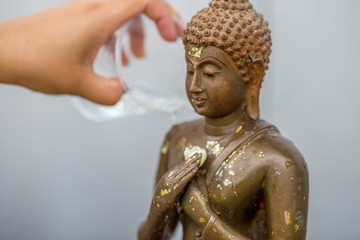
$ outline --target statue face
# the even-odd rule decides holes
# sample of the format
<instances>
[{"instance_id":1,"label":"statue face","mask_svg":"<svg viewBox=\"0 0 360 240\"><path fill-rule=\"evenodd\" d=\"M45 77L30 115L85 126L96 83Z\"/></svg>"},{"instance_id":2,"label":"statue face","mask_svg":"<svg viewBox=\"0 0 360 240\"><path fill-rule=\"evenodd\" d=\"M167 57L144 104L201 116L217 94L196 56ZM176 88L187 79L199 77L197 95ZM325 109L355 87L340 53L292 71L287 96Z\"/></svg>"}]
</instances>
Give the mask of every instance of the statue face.
<instances>
[{"instance_id":1,"label":"statue face","mask_svg":"<svg viewBox=\"0 0 360 240\"><path fill-rule=\"evenodd\" d=\"M186 82L186 89L187 95L195 111L201 115L214 118L227 116L241 109L244 102L245 90L245 86L238 73L238 70L229 56L222 50L216 47L211 46L199 48L190 44L186 44L185 48L186 52L187 73Z\"/></svg>"}]
</instances>

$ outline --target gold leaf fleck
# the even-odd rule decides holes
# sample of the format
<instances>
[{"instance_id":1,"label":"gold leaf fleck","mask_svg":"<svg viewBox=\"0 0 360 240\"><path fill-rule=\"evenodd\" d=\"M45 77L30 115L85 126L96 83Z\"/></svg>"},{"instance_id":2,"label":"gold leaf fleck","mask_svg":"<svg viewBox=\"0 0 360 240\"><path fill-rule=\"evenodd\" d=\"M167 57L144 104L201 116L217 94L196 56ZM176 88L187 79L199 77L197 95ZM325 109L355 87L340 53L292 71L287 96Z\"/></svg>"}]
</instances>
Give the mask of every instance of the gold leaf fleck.
<instances>
[{"instance_id":1,"label":"gold leaf fleck","mask_svg":"<svg viewBox=\"0 0 360 240\"><path fill-rule=\"evenodd\" d=\"M284 216L286 225L289 225L291 222L290 217L291 219L291 213L287 211L285 211Z\"/></svg>"}]
</instances>

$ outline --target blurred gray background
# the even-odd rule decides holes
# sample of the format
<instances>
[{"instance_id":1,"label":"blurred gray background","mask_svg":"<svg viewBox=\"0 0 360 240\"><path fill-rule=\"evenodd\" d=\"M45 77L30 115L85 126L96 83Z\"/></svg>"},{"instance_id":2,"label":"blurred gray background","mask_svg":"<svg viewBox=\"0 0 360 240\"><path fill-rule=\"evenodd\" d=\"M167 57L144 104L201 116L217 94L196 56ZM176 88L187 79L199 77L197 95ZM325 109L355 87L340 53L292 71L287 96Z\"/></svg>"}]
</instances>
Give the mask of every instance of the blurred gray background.
<instances>
[{"instance_id":1,"label":"blurred gray background","mask_svg":"<svg viewBox=\"0 0 360 240\"><path fill-rule=\"evenodd\" d=\"M0 240L96 240L135 239L137 227L146 216L152 195L153 181L159 150L164 135L173 123L167 115L151 114L141 117L131 117L110 122L96 123L84 119L74 108L67 96L49 96L29 91L20 87L0 85ZM283 0L253 0L254 7L269 20L272 31L273 44L270 68L266 76L262 91L261 105L262 117L278 126L283 135L291 139L304 155L309 167L311 184L308 229L308 240L360 239L358 223L360 212L358 204L360 196L360 150L360 97L358 93L360 86L360 46L360 0L303 0L299 1ZM12 18L35 12L62 2L61 0L0 0L0 20ZM171 0L172 4L176 7L186 20L207 4L208 0ZM184 61L182 56L177 61Z\"/></svg>"}]
</instances>

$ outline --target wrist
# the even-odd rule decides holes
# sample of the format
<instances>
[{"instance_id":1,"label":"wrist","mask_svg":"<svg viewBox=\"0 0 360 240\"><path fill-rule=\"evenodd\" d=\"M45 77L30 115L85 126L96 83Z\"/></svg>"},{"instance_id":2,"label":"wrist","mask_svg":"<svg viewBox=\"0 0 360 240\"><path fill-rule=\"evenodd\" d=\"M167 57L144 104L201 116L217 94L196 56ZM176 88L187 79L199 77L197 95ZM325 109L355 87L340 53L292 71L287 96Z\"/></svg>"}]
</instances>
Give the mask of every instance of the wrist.
<instances>
[{"instance_id":1,"label":"wrist","mask_svg":"<svg viewBox=\"0 0 360 240\"><path fill-rule=\"evenodd\" d=\"M170 212L175 211L176 209L176 204L165 204L159 201L152 201L152 203L150 209L149 216L155 216L159 217L159 216L163 217Z\"/></svg>"},{"instance_id":2,"label":"wrist","mask_svg":"<svg viewBox=\"0 0 360 240\"><path fill-rule=\"evenodd\" d=\"M201 239L203 240L207 239L209 234L210 234L211 231L215 231L215 232L217 231L215 227L214 227L218 219L218 216L213 215L212 214L210 218L207 222L204 228L203 227L202 235Z\"/></svg>"},{"instance_id":3,"label":"wrist","mask_svg":"<svg viewBox=\"0 0 360 240\"><path fill-rule=\"evenodd\" d=\"M218 217L218 215L210 209L206 208L206 210L202 211L198 218L199 219L194 219L197 223L198 221L198 227L199 225L200 229L205 229L210 223L211 222Z\"/></svg>"},{"instance_id":4,"label":"wrist","mask_svg":"<svg viewBox=\"0 0 360 240\"><path fill-rule=\"evenodd\" d=\"M9 50L11 42L12 41L9 35L9 33L8 29L5 24L5 22L0 22L0 83L5 83L10 84L14 83L14 78L8 68L12 65L10 61L10 54ZM10 21L5 21L8 22Z\"/></svg>"},{"instance_id":5,"label":"wrist","mask_svg":"<svg viewBox=\"0 0 360 240\"><path fill-rule=\"evenodd\" d=\"M28 75L25 73L26 65L24 64L24 60L26 57L24 53L29 46L27 45L26 36L25 37L21 35L23 30L18 26L22 24L22 18L18 19L8 20L0 23L0 82L8 84L22 85L23 78Z\"/></svg>"}]
</instances>

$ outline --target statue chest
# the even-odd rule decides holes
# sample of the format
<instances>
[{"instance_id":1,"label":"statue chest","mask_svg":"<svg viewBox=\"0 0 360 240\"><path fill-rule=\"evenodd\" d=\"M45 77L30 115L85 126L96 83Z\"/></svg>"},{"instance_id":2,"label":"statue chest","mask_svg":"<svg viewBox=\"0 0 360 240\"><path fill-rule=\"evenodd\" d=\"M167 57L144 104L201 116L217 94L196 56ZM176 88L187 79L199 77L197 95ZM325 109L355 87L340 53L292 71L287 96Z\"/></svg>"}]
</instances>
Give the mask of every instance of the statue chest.
<instances>
[{"instance_id":1,"label":"statue chest","mask_svg":"<svg viewBox=\"0 0 360 240\"><path fill-rule=\"evenodd\" d=\"M253 140L247 144L241 146L229 154L227 158L221 161L217 164L206 164L201 168L199 172L203 171L202 178L204 181L202 192L214 211L220 216L222 216L230 222L245 223L260 206L263 196L264 181L268 165L261 151L252 146ZM202 136L194 130L191 136L187 136L181 135L173 139L170 147L168 169L172 168L184 161L184 151L187 146L197 146L207 149L208 155L207 163L215 162L219 152L223 150L221 147L214 143L211 147L202 137L194 138L193 136ZM190 206L183 208L192 210L188 214L192 214L196 210L196 206ZM193 194L185 189L184 196ZM192 205L183 201L181 205Z\"/></svg>"},{"instance_id":2,"label":"statue chest","mask_svg":"<svg viewBox=\"0 0 360 240\"><path fill-rule=\"evenodd\" d=\"M264 178L265 178L266 168L261 164L256 163L251 159L243 159L239 161L223 163L219 168L208 185L208 195L209 201L213 208L218 214L223 216L230 221L246 221L250 212L255 212L258 208L263 196Z\"/></svg>"},{"instance_id":3,"label":"statue chest","mask_svg":"<svg viewBox=\"0 0 360 240\"><path fill-rule=\"evenodd\" d=\"M250 152L239 149L232 154L218 166L216 173L214 174L209 182L205 183L206 175L202 177L204 185L205 185L202 191L209 204L214 211L233 225L241 224L249 221L259 208L262 203L263 195L264 180L267 168L265 162L260 160L258 156L252 151ZM182 204L185 209L192 210L184 213L191 215L196 210L196 206L189 206L193 203L183 201ZM191 191L185 190L184 196L192 194ZM186 199L191 199L191 196L187 196Z\"/></svg>"}]
</instances>

